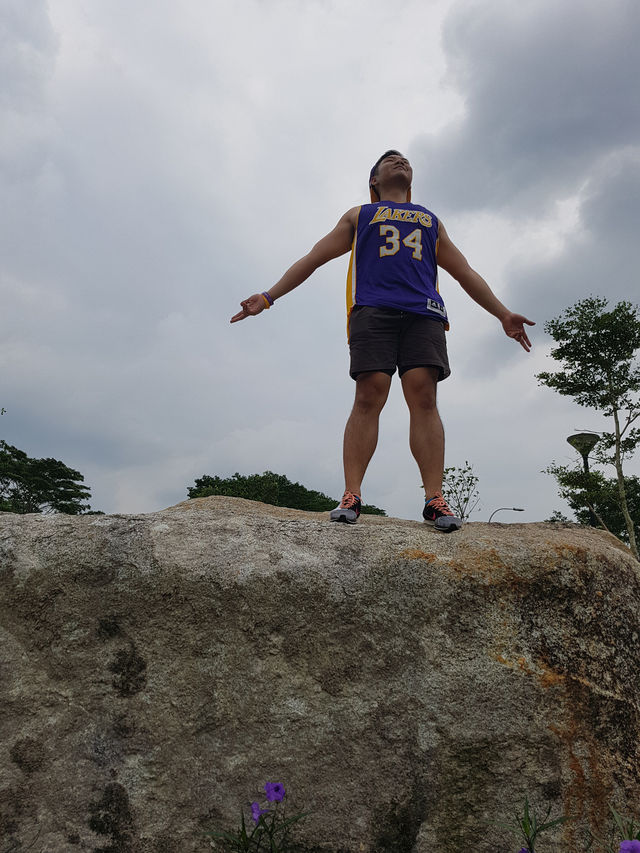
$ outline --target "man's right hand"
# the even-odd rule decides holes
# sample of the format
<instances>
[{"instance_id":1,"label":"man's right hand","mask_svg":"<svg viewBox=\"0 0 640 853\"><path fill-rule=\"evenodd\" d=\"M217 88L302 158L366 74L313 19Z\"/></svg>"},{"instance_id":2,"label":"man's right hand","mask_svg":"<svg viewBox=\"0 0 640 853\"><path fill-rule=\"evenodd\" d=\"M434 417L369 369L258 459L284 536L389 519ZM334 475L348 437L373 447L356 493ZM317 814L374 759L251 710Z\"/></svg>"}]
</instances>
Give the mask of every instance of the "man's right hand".
<instances>
[{"instance_id":1,"label":"man's right hand","mask_svg":"<svg viewBox=\"0 0 640 853\"><path fill-rule=\"evenodd\" d=\"M273 285L268 292L275 298L280 298L298 286L310 276L318 267L330 260L346 253L351 249L357 223L357 218L360 208L356 206L345 213L332 231L315 244L309 253L298 260L288 269L280 280ZM243 309L231 318L231 323L259 314L266 308L266 301L262 294L255 294L240 303Z\"/></svg>"},{"instance_id":2,"label":"man's right hand","mask_svg":"<svg viewBox=\"0 0 640 853\"><path fill-rule=\"evenodd\" d=\"M260 294L254 294L247 299L241 302L242 310L233 316L230 321L232 323L242 320L249 316L255 316L262 312L266 307L264 297Z\"/></svg>"}]
</instances>

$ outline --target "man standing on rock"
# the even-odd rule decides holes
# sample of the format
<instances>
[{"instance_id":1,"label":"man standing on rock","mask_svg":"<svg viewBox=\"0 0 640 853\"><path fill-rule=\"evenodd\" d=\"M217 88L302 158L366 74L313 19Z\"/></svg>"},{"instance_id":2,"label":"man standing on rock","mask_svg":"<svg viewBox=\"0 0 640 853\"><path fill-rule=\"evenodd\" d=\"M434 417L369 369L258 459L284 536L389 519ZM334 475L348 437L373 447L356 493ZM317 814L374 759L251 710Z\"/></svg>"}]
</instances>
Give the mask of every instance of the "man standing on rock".
<instances>
[{"instance_id":1,"label":"man standing on rock","mask_svg":"<svg viewBox=\"0 0 640 853\"><path fill-rule=\"evenodd\" d=\"M499 320L505 332L528 352L531 345L523 324L534 325L532 321L507 309L451 241L441 221L424 207L411 203L412 169L407 159L396 150L386 151L371 169L369 181L371 203L352 208L343 215L334 229L293 265L271 289L241 301L242 310L231 318L232 323L258 314L305 281L319 266L351 250L347 284L347 310L351 362L350 375L356 381L355 402L345 428L343 453L345 490L341 504L330 513L331 521L355 523L360 515L362 480L377 443L379 415L387 399L392 376L397 367L410 414L410 448L420 470L426 498L422 517L437 529L448 533L463 526L441 495L444 463L444 432L436 404L436 384L450 375L445 336L449 323L437 280L438 266L446 270L479 305Z\"/></svg>"}]
</instances>

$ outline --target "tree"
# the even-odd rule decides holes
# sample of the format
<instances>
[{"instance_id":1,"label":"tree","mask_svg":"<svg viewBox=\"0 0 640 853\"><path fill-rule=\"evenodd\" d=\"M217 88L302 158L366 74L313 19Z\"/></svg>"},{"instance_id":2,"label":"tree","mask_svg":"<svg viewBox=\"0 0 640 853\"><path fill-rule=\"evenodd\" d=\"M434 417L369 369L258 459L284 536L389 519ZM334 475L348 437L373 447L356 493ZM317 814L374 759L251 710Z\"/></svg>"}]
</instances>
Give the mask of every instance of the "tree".
<instances>
[{"instance_id":1,"label":"tree","mask_svg":"<svg viewBox=\"0 0 640 853\"><path fill-rule=\"evenodd\" d=\"M75 515L91 511L87 502L91 490L82 484L84 480L83 476L60 461L52 458L42 459L31 458L23 451L0 440L0 511L24 514L31 513L57 512Z\"/></svg>"},{"instance_id":2,"label":"tree","mask_svg":"<svg viewBox=\"0 0 640 853\"><path fill-rule=\"evenodd\" d=\"M580 468L572 468L554 463L546 469L546 473L552 474L558 482L560 497L566 500L575 515L578 522L587 526L591 523L590 512L594 515L599 525L629 545L629 539L626 524L620 501L617 478L608 478L598 471L586 472ZM634 523L636 542L640 536L640 477L628 475L625 479L625 492L629 511Z\"/></svg>"},{"instance_id":3,"label":"tree","mask_svg":"<svg viewBox=\"0 0 640 853\"><path fill-rule=\"evenodd\" d=\"M544 520L547 523L571 523L571 520L559 510L554 510L550 516Z\"/></svg>"},{"instance_id":4,"label":"tree","mask_svg":"<svg viewBox=\"0 0 640 853\"><path fill-rule=\"evenodd\" d=\"M640 415L640 369L636 362L636 352L640 346L640 319L638 307L623 301L607 312L608 301L604 298L590 297L565 310L564 314L545 323L545 329L559 345L551 350L551 356L561 363L561 370L555 373L543 372L537 375L538 381L564 395L573 397L579 405L600 411L613 422L613 431L603 433L595 456L599 462L615 466L620 510L624 518L628 541L632 552L638 560L638 550L634 524L629 508L622 462L633 453L640 442L640 429L632 426Z\"/></svg>"},{"instance_id":5,"label":"tree","mask_svg":"<svg viewBox=\"0 0 640 853\"><path fill-rule=\"evenodd\" d=\"M187 489L189 499L214 495L223 495L268 503L272 505L319 512L326 511L334 508L338 501L320 492L310 490L298 483L293 483L284 475L266 471L262 474L242 475L236 472L232 477L227 478L205 475L195 480L195 485ZM372 505L363 504L360 511L364 514L386 515L385 511Z\"/></svg>"},{"instance_id":6,"label":"tree","mask_svg":"<svg viewBox=\"0 0 640 853\"><path fill-rule=\"evenodd\" d=\"M465 461L464 467L460 468L454 466L443 469L443 492L451 508L457 516L463 520L467 519L479 504L479 493L476 488L479 481L468 461Z\"/></svg>"}]
</instances>

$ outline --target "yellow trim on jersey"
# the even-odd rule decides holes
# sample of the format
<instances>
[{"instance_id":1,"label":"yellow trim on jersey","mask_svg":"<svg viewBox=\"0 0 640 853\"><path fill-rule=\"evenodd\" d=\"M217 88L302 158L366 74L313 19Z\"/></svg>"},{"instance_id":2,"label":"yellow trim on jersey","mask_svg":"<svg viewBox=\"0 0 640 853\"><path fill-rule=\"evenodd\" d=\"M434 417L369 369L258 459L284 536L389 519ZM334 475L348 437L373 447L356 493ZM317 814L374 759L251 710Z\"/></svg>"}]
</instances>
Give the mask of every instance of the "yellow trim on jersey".
<instances>
[{"instance_id":1,"label":"yellow trim on jersey","mask_svg":"<svg viewBox=\"0 0 640 853\"><path fill-rule=\"evenodd\" d=\"M361 207L359 207L356 217L356 221L347 276L346 297L347 321L347 339L349 339L350 331L350 320L351 312L355 303L356 295L356 249L358 228L358 224Z\"/></svg>"},{"instance_id":2,"label":"yellow trim on jersey","mask_svg":"<svg viewBox=\"0 0 640 853\"><path fill-rule=\"evenodd\" d=\"M439 284L439 278L437 264L437 260L439 245L439 235L436 239L435 249L436 261L436 274L435 287L437 292L440 293ZM444 325L446 331L450 331L450 324L447 319ZM438 231L439 229L439 221L438 223Z\"/></svg>"}]
</instances>

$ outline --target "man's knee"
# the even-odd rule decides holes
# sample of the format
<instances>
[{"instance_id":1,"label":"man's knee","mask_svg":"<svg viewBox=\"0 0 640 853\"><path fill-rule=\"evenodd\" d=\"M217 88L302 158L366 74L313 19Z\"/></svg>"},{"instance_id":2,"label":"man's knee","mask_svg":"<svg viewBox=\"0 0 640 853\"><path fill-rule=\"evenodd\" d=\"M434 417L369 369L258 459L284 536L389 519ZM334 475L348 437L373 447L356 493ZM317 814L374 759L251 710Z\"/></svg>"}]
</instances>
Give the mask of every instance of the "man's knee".
<instances>
[{"instance_id":1,"label":"man's knee","mask_svg":"<svg viewBox=\"0 0 640 853\"><path fill-rule=\"evenodd\" d=\"M391 377L384 373L375 371L360 374L356 380L356 390L354 407L364 411L380 411L383 407L386 401L389 391L391 381Z\"/></svg>"},{"instance_id":2,"label":"man's knee","mask_svg":"<svg viewBox=\"0 0 640 853\"><path fill-rule=\"evenodd\" d=\"M423 410L430 410L437 409L437 388L438 370L434 368L418 368L405 372L402 378L402 385L405 398L410 408L419 408Z\"/></svg>"}]
</instances>

